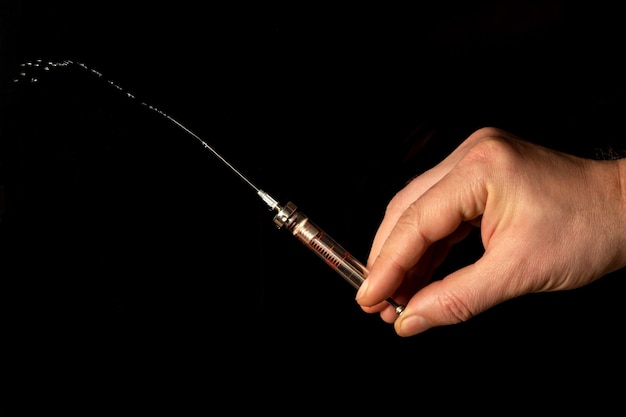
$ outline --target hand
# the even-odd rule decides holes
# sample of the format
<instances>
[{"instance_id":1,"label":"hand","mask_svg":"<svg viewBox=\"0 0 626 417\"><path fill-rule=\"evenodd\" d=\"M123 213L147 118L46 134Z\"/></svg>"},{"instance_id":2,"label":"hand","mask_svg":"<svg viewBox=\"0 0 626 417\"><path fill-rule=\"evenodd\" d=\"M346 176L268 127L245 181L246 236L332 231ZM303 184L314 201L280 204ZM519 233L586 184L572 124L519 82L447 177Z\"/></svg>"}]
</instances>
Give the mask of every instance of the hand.
<instances>
[{"instance_id":1,"label":"hand","mask_svg":"<svg viewBox=\"0 0 626 417\"><path fill-rule=\"evenodd\" d=\"M626 265L626 159L601 161L581 158L541 147L494 128L484 128L475 132L439 164L411 181L391 200L373 242L368 262L369 275L357 293L357 301L367 313L379 312L384 322L393 323L398 336L412 336L433 327L462 322L504 301L529 293L573 289L587 284ZM485 252L476 262L457 270L440 280L431 282L434 271L445 259L453 245L467 237L473 227L479 227ZM393 308L383 301L389 297L407 306L398 318Z\"/></svg>"}]
</instances>

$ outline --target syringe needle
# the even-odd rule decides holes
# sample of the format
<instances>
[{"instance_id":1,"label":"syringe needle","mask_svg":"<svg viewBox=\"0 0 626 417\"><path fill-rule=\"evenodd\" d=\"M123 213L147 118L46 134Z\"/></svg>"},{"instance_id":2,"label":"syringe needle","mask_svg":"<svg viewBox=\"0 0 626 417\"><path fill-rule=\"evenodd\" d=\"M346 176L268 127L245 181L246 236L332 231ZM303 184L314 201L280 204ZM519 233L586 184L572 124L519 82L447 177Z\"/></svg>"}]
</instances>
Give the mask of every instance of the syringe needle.
<instances>
[{"instance_id":1,"label":"syringe needle","mask_svg":"<svg viewBox=\"0 0 626 417\"><path fill-rule=\"evenodd\" d=\"M246 177L240 172L220 154L214 149L205 141L200 137L192 131L172 117L165 115L166 117L180 128L200 142L202 146L211 152L225 165L258 193L262 191L257 187Z\"/></svg>"}]
</instances>

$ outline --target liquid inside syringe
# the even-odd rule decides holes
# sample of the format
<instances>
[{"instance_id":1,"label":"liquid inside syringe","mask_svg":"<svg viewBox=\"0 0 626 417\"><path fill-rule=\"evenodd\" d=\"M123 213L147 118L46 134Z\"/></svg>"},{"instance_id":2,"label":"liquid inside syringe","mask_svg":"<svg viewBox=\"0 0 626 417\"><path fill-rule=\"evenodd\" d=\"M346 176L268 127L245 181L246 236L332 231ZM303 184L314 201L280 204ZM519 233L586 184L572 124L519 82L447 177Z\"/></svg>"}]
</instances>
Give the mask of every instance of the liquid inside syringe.
<instances>
[{"instance_id":1,"label":"liquid inside syringe","mask_svg":"<svg viewBox=\"0 0 626 417\"><path fill-rule=\"evenodd\" d=\"M367 276L368 271L364 265L356 259L333 239L296 208L298 207L289 201L285 206L280 206L271 196L259 189L258 194L272 210L278 211L273 220L279 228L285 227L299 240L325 261L333 269L354 287L358 289ZM390 298L385 300L394 307L397 315L402 313L404 306Z\"/></svg>"}]
</instances>

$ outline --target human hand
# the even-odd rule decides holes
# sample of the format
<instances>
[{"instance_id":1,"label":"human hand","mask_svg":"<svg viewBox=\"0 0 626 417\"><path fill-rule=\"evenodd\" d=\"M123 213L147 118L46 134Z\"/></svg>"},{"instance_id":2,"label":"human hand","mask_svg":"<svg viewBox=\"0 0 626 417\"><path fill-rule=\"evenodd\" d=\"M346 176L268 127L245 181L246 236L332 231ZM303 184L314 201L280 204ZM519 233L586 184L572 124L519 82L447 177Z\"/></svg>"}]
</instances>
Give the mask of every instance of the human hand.
<instances>
[{"instance_id":1,"label":"human hand","mask_svg":"<svg viewBox=\"0 0 626 417\"><path fill-rule=\"evenodd\" d=\"M384 322L393 323L398 336L412 336L434 327L462 322L504 301L530 293L573 289L587 284L626 265L626 159L602 161L582 158L541 147L494 128L484 128L475 132L439 164L409 182L390 202L374 239L368 261L369 275L357 293L357 301L367 313L379 312ZM473 227L479 227L484 253L476 262L457 270L440 280L431 282L434 271L445 259L453 245L467 237ZM384 300L390 296L407 306L400 316Z\"/></svg>"}]
</instances>

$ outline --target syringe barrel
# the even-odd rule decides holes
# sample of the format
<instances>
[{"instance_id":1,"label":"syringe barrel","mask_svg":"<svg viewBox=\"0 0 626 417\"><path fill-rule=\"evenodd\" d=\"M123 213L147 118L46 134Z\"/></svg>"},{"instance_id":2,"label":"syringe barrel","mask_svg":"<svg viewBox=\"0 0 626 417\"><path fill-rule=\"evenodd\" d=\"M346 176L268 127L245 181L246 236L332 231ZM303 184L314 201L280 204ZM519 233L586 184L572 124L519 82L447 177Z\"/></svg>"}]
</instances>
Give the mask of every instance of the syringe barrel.
<instances>
[{"instance_id":1,"label":"syringe barrel","mask_svg":"<svg viewBox=\"0 0 626 417\"><path fill-rule=\"evenodd\" d=\"M289 202L274 216L274 221L280 228L284 226L297 238L326 262L329 266L335 270L347 281L354 287L358 289L367 276L368 271L364 265L355 258L333 239L315 224L305 215L299 211L293 203Z\"/></svg>"}]
</instances>

